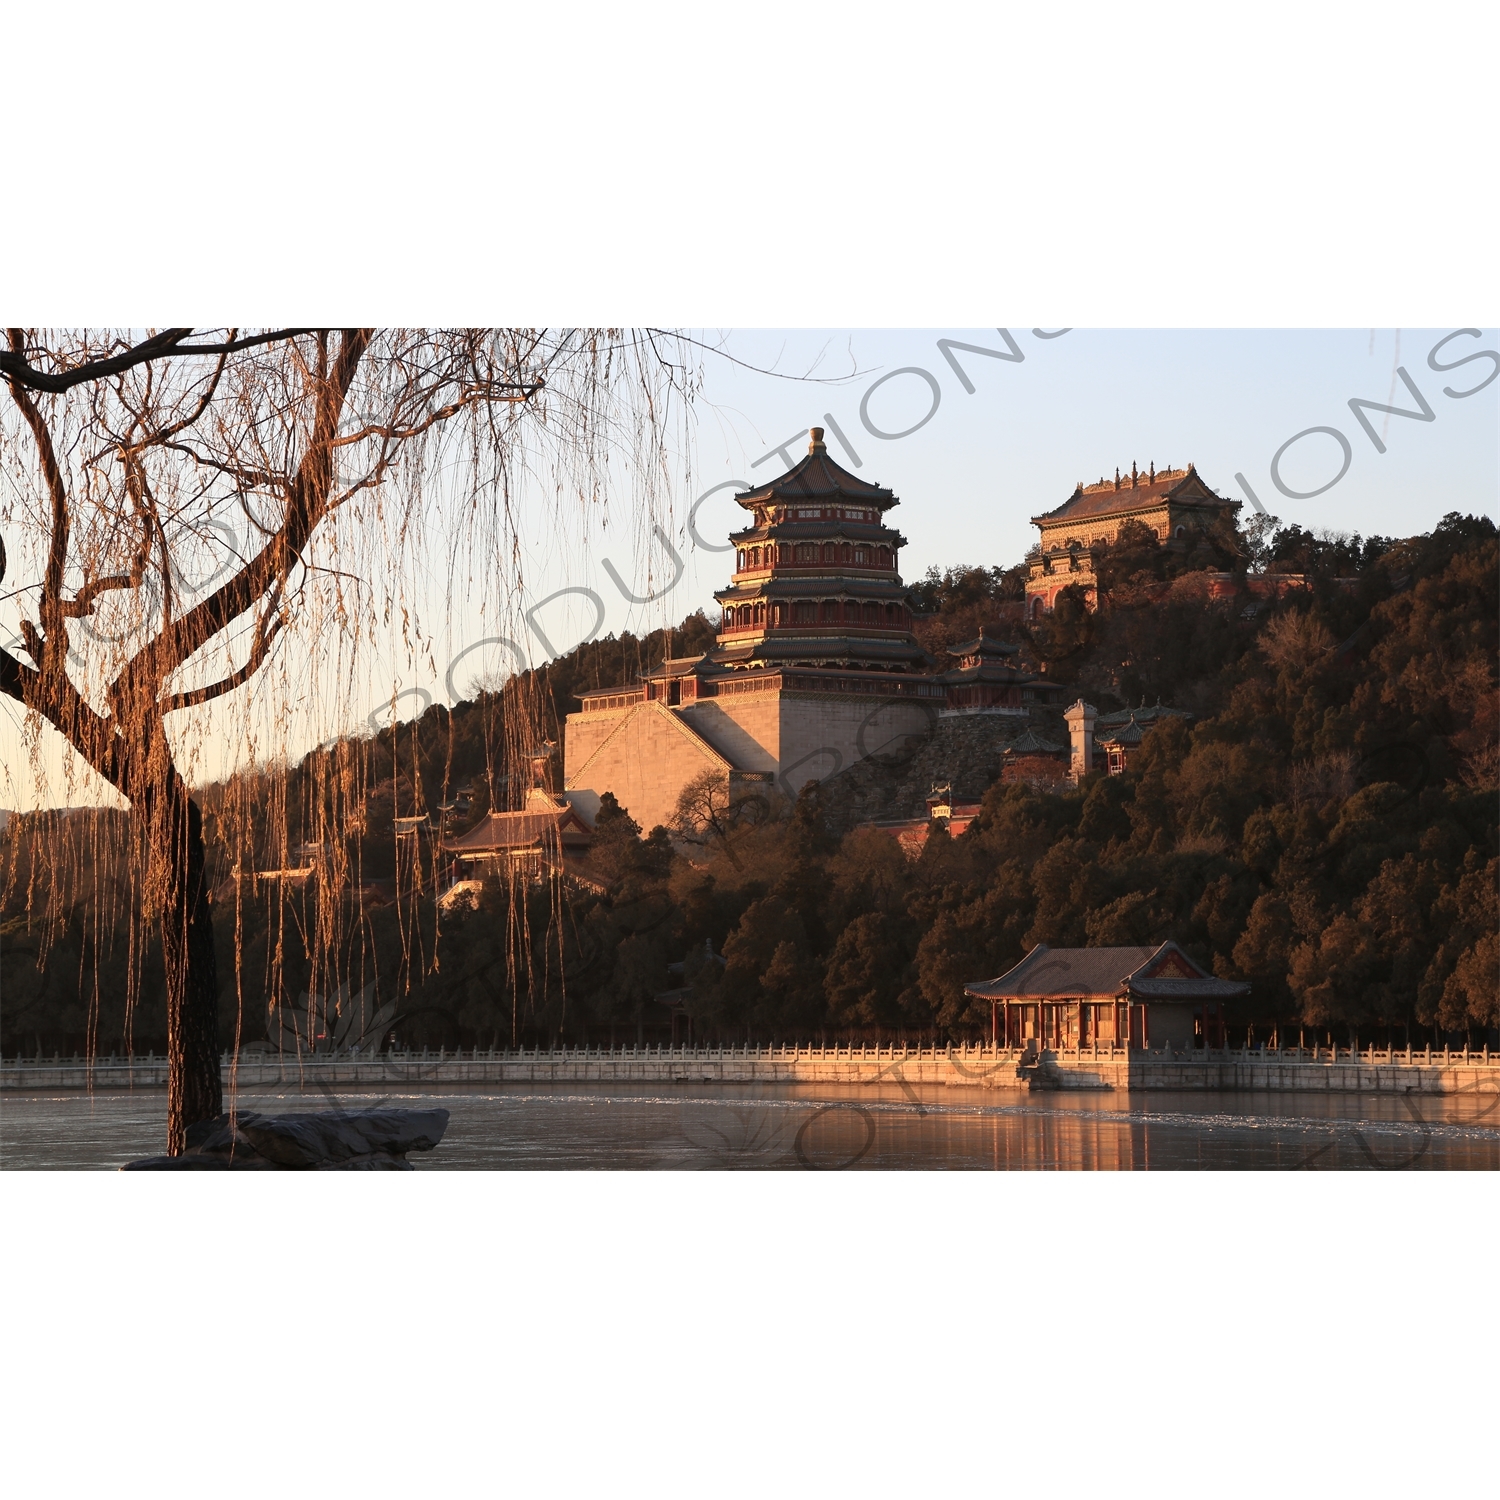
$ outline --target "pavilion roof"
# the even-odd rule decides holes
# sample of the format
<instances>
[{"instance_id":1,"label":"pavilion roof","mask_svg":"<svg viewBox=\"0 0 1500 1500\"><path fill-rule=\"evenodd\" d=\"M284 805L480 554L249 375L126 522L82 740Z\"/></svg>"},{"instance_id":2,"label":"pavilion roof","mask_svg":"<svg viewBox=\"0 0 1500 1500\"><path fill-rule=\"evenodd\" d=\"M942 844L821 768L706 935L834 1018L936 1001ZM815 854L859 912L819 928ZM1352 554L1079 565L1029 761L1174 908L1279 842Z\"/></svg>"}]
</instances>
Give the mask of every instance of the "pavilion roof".
<instances>
[{"instance_id":1,"label":"pavilion roof","mask_svg":"<svg viewBox=\"0 0 1500 1500\"><path fill-rule=\"evenodd\" d=\"M1034 524L1064 522L1151 508L1169 501L1188 504L1204 504L1236 507L1241 503L1216 495L1205 483L1190 464L1186 470L1164 470L1151 475L1120 476L1117 480L1104 479L1095 484L1078 486L1068 500L1053 510L1032 518Z\"/></svg>"},{"instance_id":2,"label":"pavilion roof","mask_svg":"<svg viewBox=\"0 0 1500 1500\"><path fill-rule=\"evenodd\" d=\"M941 675L941 680L950 685L962 685L976 683L1012 684L1033 681L1032 675L1001 662L980 660L977 664L950 669Z\"/></svg>"},{"instance_id":3,"label":"pavilion roof","mask_svg":"<svg viewBox=\"0 0 1500 1500\"><path fill-rule=\"evenodd\" d=\"M1005 748L1004 754L1055 754L1061 752L1064 747L1036 733L1029 725L1025 732Z\"/></svg>"},{"instance_id":4,"label":"pavilion roof","mask_svg":"<svg viewBox=\"0 0 1500 1500\"><path fill-rule=\"evenodd\" d=\"M1220 979L1210 975L1176 944L1169 941L1159 945L1141 946L1053 949L1044 944L1036 945L1017 966L997 979L966 984L964 993L980 998L1026 1000L1051 999L1113 999L1130 995L1159 1000L1219 999L1248 994L1248 984Z\"/></svg>"},{"instance_id":5,"label":"pavilion roof","mask_svg":"<svg viewBox=\"0 0 1500 1500\"><path fill-rule=\"evenodd\" d=\"M526 809L512 812L491 812L473 829L463 835L442 839L440 847L444 852L472 857L489 853L500 853L542 845L585 845L592 839L592 832L580 814L569 803L558 803L546 793L534 793Z\"/></svg>"},{"instance_id":6,"label":"pavilion roof","mask_svg":"<svg viewBox=\"0 0 1500 1500\"><path fill-rule=\"evenodd\" d=\"M1095 726L1097 730L1126 725L1132 718L1138 726L1149 727L1165 718L1181 718L1190 719L1195 716L1189 711L1164 706L1159 703L1148 708L1144 702L1136 709L1125 709L1097 716Z\"/></svg>"},{"instance_id":7,"label":"pavilion roof","mask_svg":"<svg viewBox=\"0 0 1500 1500\"><path fill-rule=\"evenodd\" d=\"M1125 725L1107 731L1104 735L1096 735L1095 742L1100 745L1113 745L1129 747L1139 745L1145 737L1145 731L1133 714Z\"/></svg>"},{"instance_id":8,"label":"pavilion roof","mask_svg":"<svg viewBox=\"0 0 1500 1500\"><path fill-rule=\"evenodd\" d=\"M688 658L668 658L654 668L641 674L642 681L657 681L693 675L701 675L711 670L711 664L708 651Z\"/></svg>"}]
</instances>

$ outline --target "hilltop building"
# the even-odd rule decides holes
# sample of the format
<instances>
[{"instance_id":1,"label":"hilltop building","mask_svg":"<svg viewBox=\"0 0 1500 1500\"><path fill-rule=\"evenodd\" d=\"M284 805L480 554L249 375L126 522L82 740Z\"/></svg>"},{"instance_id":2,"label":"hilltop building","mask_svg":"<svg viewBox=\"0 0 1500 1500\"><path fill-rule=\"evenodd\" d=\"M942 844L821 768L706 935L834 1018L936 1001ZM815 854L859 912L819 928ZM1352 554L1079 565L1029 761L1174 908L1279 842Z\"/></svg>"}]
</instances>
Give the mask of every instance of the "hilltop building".
<instances>
[{"instance_id":1,"label":"hilltop building","mask_svg":"<svg viewBox=\"0 0 1500 1500\"><path fill-rule=\"evenodd\" d=\"M1153 530L1162 546L1189 551L1197 535L1206 532L1222 517L1234 518L1243 502L1221 498L1205 484L1194 467L1156 471L1153 463L1145 474L1133 465L1129 477L1116 470L1114 480L1079 486L1061 506L1032 519L1040 532L1040 543L1030 556L1026 593L1027 617L1035 619L1053 607L1058 593L1069 585L1080 585L1091 608L1097 599L1097 550L1115 542L1125 521L1136 521Z\"/></svg>"},{"instance_id":2,"label":"hilltop building","mask_svg":"<svg viewBox=\"0 0 1500 1500\"><path fill-rule=\"evenodd\" d=\"M714 649L698 657L668 660L635 685L580 693L582 709L567 719L564 776L569 801L591 820L603 793L610 790L644 828L670 820L682 789L706 771L728 779L732 793L765 784L792 798L805 786L923 732L948 712L1025 715L1032 701L1051 701L1064 691L1009 664L1017 649L982 636L959 649L960 667L941 675L912 633L912 616L898 563L905 540L886 520L899 499L889 490L856 477L829 458L821 429L813 427L808 455L781 477L737 497L748 524L733 535L736 568L728 585L715 594L723 613Z\"/></svg>"},{"instance_id":3,"label":"hilltop building","mask_svg":"<svg viewBox=\"0 0 1500 1500\"><path fill-rule=\"evenodd\" d=\"M1192 719L1194 715L1187 711L1159 704L1148 708L1143 702L1140 707L1098 716L1095 722L1094 744L1104 752L1106 769L1110 775L1124 774L1141 744L1147 731L1162 720L1170 718Z\"/></svg>"}]
</instances>

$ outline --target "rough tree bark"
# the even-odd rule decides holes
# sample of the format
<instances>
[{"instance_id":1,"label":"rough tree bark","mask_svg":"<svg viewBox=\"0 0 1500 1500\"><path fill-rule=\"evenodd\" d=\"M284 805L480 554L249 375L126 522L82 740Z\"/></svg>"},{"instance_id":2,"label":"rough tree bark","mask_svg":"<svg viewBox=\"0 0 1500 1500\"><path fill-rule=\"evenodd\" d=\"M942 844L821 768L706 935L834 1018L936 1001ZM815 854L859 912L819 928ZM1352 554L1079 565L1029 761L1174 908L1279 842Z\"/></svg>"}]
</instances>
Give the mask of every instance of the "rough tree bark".
<instances>
[{"instance_id":1,"label":"rough tree bark","mask_svg":"<svg viewBox=\"0 0 1500 1500\"><path fill-rule=\"evenodd\" d=\"M174 859L162 917L162 937L167 989L169 1084L168 1154L177 1155L184 1149L186 1126L222 1114L222 1091L218 1026L218 980L211 908L206 878L206 857L200 808L176 778L167 796L164 836L179 853Z\"/></svg>"}]
</instances>

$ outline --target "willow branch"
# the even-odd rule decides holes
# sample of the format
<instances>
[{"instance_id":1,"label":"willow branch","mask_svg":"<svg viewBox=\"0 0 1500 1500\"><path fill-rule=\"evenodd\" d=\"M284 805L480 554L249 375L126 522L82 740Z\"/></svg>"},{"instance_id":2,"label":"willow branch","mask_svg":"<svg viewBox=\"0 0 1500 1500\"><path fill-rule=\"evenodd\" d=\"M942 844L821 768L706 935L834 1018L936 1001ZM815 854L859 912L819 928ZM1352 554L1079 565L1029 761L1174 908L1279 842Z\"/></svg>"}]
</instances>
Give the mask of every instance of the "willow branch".
<instances>
[{"instance_id":1,"label":"willow branch","mask_svg":"<svg viewBox=\"0 0 1500 1500\"><path fill-rule=\"evenodd\" d=\"M498 382L492 386L470 392L436 410L419 422L404 426L370 424L356 432L335 438L333 447L342 447L374 437L387 441L401 442L420 435L472 405L496 402L523 404L545 387L545 381L540 379L533 382ZM494 394L500 391L510 391L518 394Z\"/></svg>"},{"instance_id":2,"label":"willow branch","mask_svg":"<svg viewBox=\"0 0 1500 1500\"><path fill-rule=\"evenodd\" d=\"M34 669L26 666L4 648L0 646L0 692L24 704L33 696L39 675Z\"/></svg>"},{"instance_id":3,"label":"willow branch","mask_svg":"<svg viewBox=\"0 0 1500 1500\"><path fill-rule=\"evenodd\" d=\"M203 454L186 444L173 441L165 441L159 445L170 451L181 453L197 464L211 469L245 487L252 488L284 488L286 476L273 471L248 468Z\"/></svg>"},{"instance_id":4,"label":"willow branch","mask_svg":"<svg viewBox=\"0 0 1500 1500\"><path fill-rule=\"evenodd\" d=\"M148 687L153 700L162 681L288 575L327 512L333 476L332 449L340 415L360 361L373 336L373 329L345 330L330 377L319 385L312 437L290 485L286 515L281 527L255 557L210 595L173 622L129 661L109 691L110 701L117 704L130 699Z\"/></svg>"},{"instance_id":5,"label":"willow branch","mask_svg":"<svg viewBox=\"0 0 1500 1500\"><path fill-rule=\"evenodd\" d=\"M70 522L66 489L49 430L40 412L25 390L11 380L10 387L12 397L23 414L37 447L52 506L52 531L42 597L39 608L43 629L49 639L63 631L61 608L63 579L69 538ZM13 328L7 331L12 349L21 348L23 340L23 330ZM61 644L65 655L66 640ZM48 664L39 662L45 671Z\"/></svg>"},{"instance_id":6,"label":"willow branch","mask_svg":"<svg viewBox=\"0 0 1500 1500\"><path fill-rule=\"evenodd\" d=\"M87 582L72 601L63 601L60 614L65 618L82 618L93 613L95 600L98 594L111 590L130 589L139 586L141 578L133 575L113 575Z\"/></svg>"},{"instance_id":7,"label":"willow branch","mask_svg":"<svg viewBox=\"0 0 1500 1500\"><path fill-rule=\"evenodd\" d=\"M25 358L24 345L18 346L13 338L11 351L0 351L0 371L15 383L39 392L62 393L78 385L124 371L152 361L183 356L224 355L294 337L313 331L301 328L282 328L265 333L211 344L188 345L182 342L194 332L191 328L167 329L118 355L88 362L67 371L47 372L36 370Z\"/></svg>"},{"instance_id":8,"label":"willow branch","mask_svg":"<svg viewBox=\"0 0 1500 1500\"><path fill-rule=\"evenodd\" d=\"M206 388L195 409L188 415L149 436L140 443L130 445L130 452L133 456L148 448L161 445L198 422L207 410L215 394L228 361L228 352L222 352L219 358Z\"/></svg>"},{"instance_id":9,"label":"willow branch","mask_svg":"<svg viewBox=\"0 0 1500 1500\"><path fill-rule=\"evenodd\" d=\"M161 704L162 713L203 704L235 690L250 678L263 664L283 625L283 619L279 612L269 612L258 622L250 655L245 664L227 677L211 685L170 695Z\"/></svg>"}]
</instances>

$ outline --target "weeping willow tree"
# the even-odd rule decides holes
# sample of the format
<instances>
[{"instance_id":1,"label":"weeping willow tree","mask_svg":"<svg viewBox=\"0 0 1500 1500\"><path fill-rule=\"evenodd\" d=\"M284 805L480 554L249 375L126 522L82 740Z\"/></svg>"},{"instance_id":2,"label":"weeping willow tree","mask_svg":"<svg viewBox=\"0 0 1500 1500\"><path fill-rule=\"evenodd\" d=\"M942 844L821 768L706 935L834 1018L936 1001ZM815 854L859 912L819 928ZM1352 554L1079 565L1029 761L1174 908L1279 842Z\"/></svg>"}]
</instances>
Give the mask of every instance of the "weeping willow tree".
<instances>
[{"instance_id":1,"label":"weeping willow tree","mask_svg":"<svg viewBox=\"0 0 1500 1500\"><path fill-rule=\"evenodd\" d=\"M696 380L678 342L610 330L170 329L70 332L10 329L0 361L10 397L0 434L9 493L0 504L0 580L22 609L18 638L0 652L0 690L25 706L34 773L51 730L128 806L137 922L160 931L168 1044L168 1151L181 1152L187 1126L221 1113L219 988L202 813L192 791L206 745L238 762L230 785L248 786L244 767L281 762L309 744L309 703L331 727L353 706L357 665L394 618L409 646L422 634L411 579L421 568L446 567L449 586L479 570L488 609L519 609L522 552L517 516L523 505L553 507L552 524L593 514L624 490L638 535L663 519ZM358 819L366 762L340 748L309 757L316 786L303 777L304 829L345 859L339 832ZM219 808L216 827L253 862L249 846L266 838L268 818L246 795ZM323 960L337 966L337 878L325 882ZM512 760L525 758L545 726L512 723ZM244 538L228 561L204 575L226 536ZM132 941L130 962L137 967L146 942Z\"/></svg>"}]
</instances>

